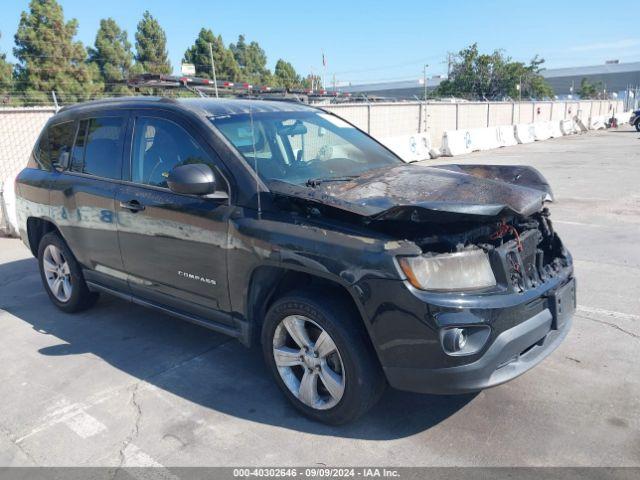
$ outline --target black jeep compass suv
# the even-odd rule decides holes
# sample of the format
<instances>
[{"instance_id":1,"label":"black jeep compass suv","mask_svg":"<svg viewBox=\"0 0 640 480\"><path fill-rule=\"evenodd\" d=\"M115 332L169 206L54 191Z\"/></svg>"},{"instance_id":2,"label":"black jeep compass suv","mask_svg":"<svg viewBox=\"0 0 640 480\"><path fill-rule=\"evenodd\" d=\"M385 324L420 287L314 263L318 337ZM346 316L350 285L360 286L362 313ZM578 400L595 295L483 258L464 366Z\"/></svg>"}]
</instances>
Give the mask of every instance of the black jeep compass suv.
<instances>
[{"instance_id":1,"label":"black jeep compass suv","mask_svg":"<svg viewBox=\"0 0 640 480\"><path fill-rule=\"evenodd\" d=\"M54 305L69 313L94 305L99 293L109 293L238 338L244 345L261 344L266 362L283 393L303 414L334 425L354 419L376 403L386 383L403 390L445 394L476 391L508 381L536 365L559 345L569 330L575 303L575 283L571 257L554 231L545 203L553 198L548 184L535 169L524 166L451 165L428 167L407 164L362 131L334 115L301 104L258 100L169 99L138 97L92 102L65 108L50 119L37 142L29 162L16 180L19 227L22 239L38 259L44 287Z\"/></svg>"}]
</instances>

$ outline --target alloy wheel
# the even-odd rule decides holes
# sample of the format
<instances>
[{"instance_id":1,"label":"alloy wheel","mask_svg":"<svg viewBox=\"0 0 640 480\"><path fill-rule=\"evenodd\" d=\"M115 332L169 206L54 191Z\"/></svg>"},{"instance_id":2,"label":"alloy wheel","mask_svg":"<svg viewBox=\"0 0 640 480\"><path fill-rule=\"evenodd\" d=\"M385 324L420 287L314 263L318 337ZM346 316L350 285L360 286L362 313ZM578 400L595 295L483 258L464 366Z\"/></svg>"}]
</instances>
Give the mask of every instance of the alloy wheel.
<instances>
[{"instance_id":1,"label":"alloy wheel","mask_svg":"<svg viewBox=\"0 0 640 480\"><path fill-rule=\"evenodd\" d=\"M42 261L46 280L49 288L54 297L59 301L63 303L68 302L71 297L73 290L71 282L71 274L69 264L62 251L54 245L50 244L45 248Z\"/></svg>"},{"instance_id":2,"label":"alloy wheel","mask_svg":"<svg viewBox=\"0 0 640 480\"><path fill-rule=\"evenodd\" d=\"M296 398L309 407L320 410L325 410L333 407L339 403L344 393L345 387L345 369L339 352L334 341L326 330L307 317L299 315L286 316L278 325L273 336L273 354L276 366L283 381L289 390Z\"/></svg>"}]
</instances>

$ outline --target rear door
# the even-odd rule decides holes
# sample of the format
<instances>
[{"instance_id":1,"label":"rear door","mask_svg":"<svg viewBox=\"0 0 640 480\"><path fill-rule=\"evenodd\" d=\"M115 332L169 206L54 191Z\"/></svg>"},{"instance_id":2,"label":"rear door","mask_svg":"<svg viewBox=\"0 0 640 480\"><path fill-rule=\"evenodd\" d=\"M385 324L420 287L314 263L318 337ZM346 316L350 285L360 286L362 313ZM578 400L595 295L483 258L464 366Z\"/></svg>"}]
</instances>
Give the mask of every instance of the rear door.
<instances>
[{"instance_id":1,"label":"rear door","mask_svg":"<svg viewBox=\"0 0 640 480\"><path fill-rule=\"evenodd\" d=\"M217 313L229 310L226 255L229 207L228 184L220 172L218 156L185 121L169 113L141 111L133 115L130 154L127 164L126 180L117 192L119 242L132 293L136 296L161 305L217 321L233 323ZM212 167L224 192L212 198L172 193L167 186L167 177L172 168L187 163L203 163Z\"/></svg>"},{"instance_id":2,"label":"rear door","mask_svg":"<svg viewBox=\"0 0 640 480\"><path fill-rule=\"evenodd\" d=\"M69 131L57 132L53 129L49 131L50 142L60 154L69 153L69 168L56 174L52 183L50 200L54 219L71 249L85 270L85 278L108 286L126 290L126 278L119 249L115 216L115 193L121 178L123 148L129 113L118 111L84 116L75 121L71 147L57 145L68 142Z\"/></svg>"}]
</instances>

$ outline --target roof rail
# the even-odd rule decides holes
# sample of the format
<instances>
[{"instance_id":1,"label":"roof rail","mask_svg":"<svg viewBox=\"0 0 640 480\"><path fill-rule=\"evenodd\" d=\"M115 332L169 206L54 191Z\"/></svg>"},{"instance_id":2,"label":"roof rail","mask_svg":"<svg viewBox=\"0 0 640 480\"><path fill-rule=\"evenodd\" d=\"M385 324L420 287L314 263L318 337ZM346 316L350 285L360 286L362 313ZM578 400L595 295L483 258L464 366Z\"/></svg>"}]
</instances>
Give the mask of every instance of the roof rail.
<instances>
[{"instance_id":1,"label":"roof rail","mask_svg":"<svg viewBox=\"0 0 640 480\"><path fill-rule=\"evenodd\" d=\"M168 89L176 89L185 88L201 96L208 96L216 92L225 96L232 96L244 98L295 101L306 103L321 99L348 98L352 95L333 91L304 89L290 89L265 85L259 86L244 82L239 83L220 80L214 81L207 78L191 76L179 76L147 73L130 78L127 82L128 86L137 90L141 88Z\"/></svg>"}]
</instances>

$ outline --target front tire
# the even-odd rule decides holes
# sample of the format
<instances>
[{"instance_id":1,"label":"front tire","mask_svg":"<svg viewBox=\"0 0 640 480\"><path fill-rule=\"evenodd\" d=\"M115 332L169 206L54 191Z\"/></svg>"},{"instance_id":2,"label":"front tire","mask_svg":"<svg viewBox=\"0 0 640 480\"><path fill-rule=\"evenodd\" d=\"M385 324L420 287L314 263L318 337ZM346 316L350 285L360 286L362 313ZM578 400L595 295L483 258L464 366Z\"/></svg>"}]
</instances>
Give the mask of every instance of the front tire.
<instances>
[{"instance_id":1,"label":"front tire","mask_svg":"<svg viewBox=\"0 0 640 480\"><path fill-rule=\"evenodd\" d=\"M38 251L38 262L43 285L52 303L64 312L71 313L77 312L90 307L97 301L99 294L89 291L79 265L68 246L56 232L50 232L41 239Z\"/></svg>"},{"instance_id":2,"label":"front tire","mask_svg":"<svg viewBox=\"0 0 640 480\"><path fill-rule=\"evenodd\" d=\"M639 120L637 121L636 121L634 125L635 125L636 130L640 132L640 120Z\"/></svg>"},{"instance_id":3,"label":"front tire","mask_svg":"<svg viewBox=\"0 0 640 480\"><path fill-rule=\"evenodd\" d=\"M267 312L262 332L262 344L265 360L280 388L296 409L314 420L333 425L343 424L355 420L375 404L384 390L386 383L380 366L360 320L352 307L338 296L330 296L319 290L296 291L276 301Z\"/></svg>"}]
</instances>

